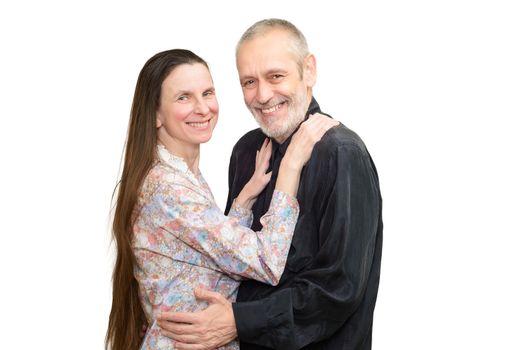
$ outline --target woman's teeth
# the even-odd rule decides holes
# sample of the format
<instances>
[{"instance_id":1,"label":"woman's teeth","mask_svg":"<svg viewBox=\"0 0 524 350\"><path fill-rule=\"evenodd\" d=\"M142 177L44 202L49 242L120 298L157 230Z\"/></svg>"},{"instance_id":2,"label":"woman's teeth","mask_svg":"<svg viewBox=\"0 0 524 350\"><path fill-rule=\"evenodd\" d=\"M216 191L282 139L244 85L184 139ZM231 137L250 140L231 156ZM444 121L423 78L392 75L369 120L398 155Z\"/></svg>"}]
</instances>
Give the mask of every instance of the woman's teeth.
<instances>
[{"instance_id":1,"label":"woman's teeth","mask_svg":"<svg viewBox=\"0 0 524 350\"><path fill-rule=\"evenodd\" d=\"M205 121L207 122L192 122L186 123L190 126L197 128L206 128L209 123L209 121Z\"/></svg>"}]
</instances>

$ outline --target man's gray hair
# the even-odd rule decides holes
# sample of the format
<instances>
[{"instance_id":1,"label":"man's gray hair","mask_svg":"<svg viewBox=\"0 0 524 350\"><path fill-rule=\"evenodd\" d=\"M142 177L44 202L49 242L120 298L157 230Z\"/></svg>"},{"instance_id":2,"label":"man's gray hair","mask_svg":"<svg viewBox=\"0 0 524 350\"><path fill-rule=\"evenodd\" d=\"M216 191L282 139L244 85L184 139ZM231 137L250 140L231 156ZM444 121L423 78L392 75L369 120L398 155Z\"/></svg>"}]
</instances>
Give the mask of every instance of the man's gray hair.
<instances>
[{"instance_id":1,"label":"man's gray hair","mask_svg":"<svg viewBox=\"0 0 524 350\"><path fill-rule=\"evenodd\" d=\"M287 20L274 18L260 20L247 29L241 37L236 47L236 56L238 59L238 53L241 46L244 43L268 32L275 29L283 29L291 34L291 38L289 48L290 52L296 57L296 61L299 71L301 77L303 73L303 64L305 59L309 53L308 45L305 37L301 31L293 24Z\"/></svg>"}]
</instances>

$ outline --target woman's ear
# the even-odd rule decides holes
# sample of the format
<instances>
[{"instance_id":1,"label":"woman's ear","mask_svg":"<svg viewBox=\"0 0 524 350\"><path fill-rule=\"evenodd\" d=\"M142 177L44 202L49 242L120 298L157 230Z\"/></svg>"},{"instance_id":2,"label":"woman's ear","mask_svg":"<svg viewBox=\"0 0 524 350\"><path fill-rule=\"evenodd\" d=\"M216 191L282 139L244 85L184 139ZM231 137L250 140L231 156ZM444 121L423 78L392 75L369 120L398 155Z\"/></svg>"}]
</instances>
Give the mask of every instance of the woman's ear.
<instances>
[{"instance_id":1,"label":"woman's ear","mask_svg":"<svg viewBox=\"0 0 524 350\"><path fill-rule=\"evenodd\" d=\"M160 128L162 125L162 121L160 116L158 112L156 115L156 128Z\"/></svg>"}]
</instances>

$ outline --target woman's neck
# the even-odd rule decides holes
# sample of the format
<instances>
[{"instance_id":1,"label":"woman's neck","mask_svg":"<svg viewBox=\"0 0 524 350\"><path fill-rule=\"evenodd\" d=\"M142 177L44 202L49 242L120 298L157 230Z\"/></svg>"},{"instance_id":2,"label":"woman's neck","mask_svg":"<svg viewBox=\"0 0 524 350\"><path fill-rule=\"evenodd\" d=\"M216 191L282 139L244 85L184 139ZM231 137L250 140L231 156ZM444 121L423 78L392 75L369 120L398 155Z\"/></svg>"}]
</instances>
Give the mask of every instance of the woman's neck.
<instances>
[{"instance_id":1,"label":"woman's neck","mask_svg":"<svg viewBox=\"0 0 524 350\"><path fill-rule=\"evenodd\" d=\"M159 143L163 145L171 154L180 158L183 158L186 163L188 167L194 175L198 175L199 164L200 154L200 145L190 145L192 146L184 145L184 146L171 143L167 144L159 139Z\"/></svg>"}]
</instances>

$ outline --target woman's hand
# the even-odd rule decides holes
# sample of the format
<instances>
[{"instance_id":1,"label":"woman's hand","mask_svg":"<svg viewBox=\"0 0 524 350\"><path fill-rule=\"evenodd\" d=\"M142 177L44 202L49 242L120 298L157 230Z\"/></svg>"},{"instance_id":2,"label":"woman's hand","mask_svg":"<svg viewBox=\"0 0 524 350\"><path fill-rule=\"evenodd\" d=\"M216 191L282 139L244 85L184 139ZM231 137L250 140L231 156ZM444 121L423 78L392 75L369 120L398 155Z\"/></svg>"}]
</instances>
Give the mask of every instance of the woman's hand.
<instances>
[{"instance_id":1,"label":"woman's hand","mask_svg":"<svg viewBox=\"0 0 524 350\"><path fill-rule=\"evenodd\" d=\"M321 114L317 113L310 116L308 120L302 123L299 129L293 136L280 165L279 172L275 188L292 196L296 196L300 179L300 175L303 167L310 157L314 146L330 128L340 124L339 122Z\"/></svg>"},{"instance_id":2,"label":"woman's hand","mask_svg":"<svg viewBox=\"0 0 524 350\"><path fill-rule=\"evenodd\" d=\"M290 144L283 159L286 165L296 170L301 170L310 157L314 146L323 136L329 129L340 124L339 122L329 117L319 113L310 116L309 119L302 123L298 131L293 136Z\"/></svg>"},{"instance_id":3,"label":"woman's hand","mask_svg":"<svg viewBox=\"0 0 524 350\"><path fill-rule=\"evenodd\" d=\"M242 190L236 199L236 204L244 208L250 209L256 200L257 197L267 185L271 178L271 172L267 173L266 172L268 168L272 150L272 145L270 140L266 138L260 150L256 154L256 162L254 174Z\"/></svg>"},{"instance_id":4,"label":"woman's hand","mask_svg":"<svg viewBox=\"0 0 524 350\"><path fill-rule=\"evenodd\" d=\"M303 167L310 157L314 146L323 136L329 129L340 124L339 122L319 113L310 116L307 121L303 122L296 133L294 134L290 143L282 160L276 185L277 189L292 195L296 195L300 173ZM242 190L236 200L236 205L250 209L258 196L270 181L271 177L271 172L266 174L269 164L272 148L270 139L266 139L256 156L256 166L254 174Z\"/></svg>"}]
</instances>

